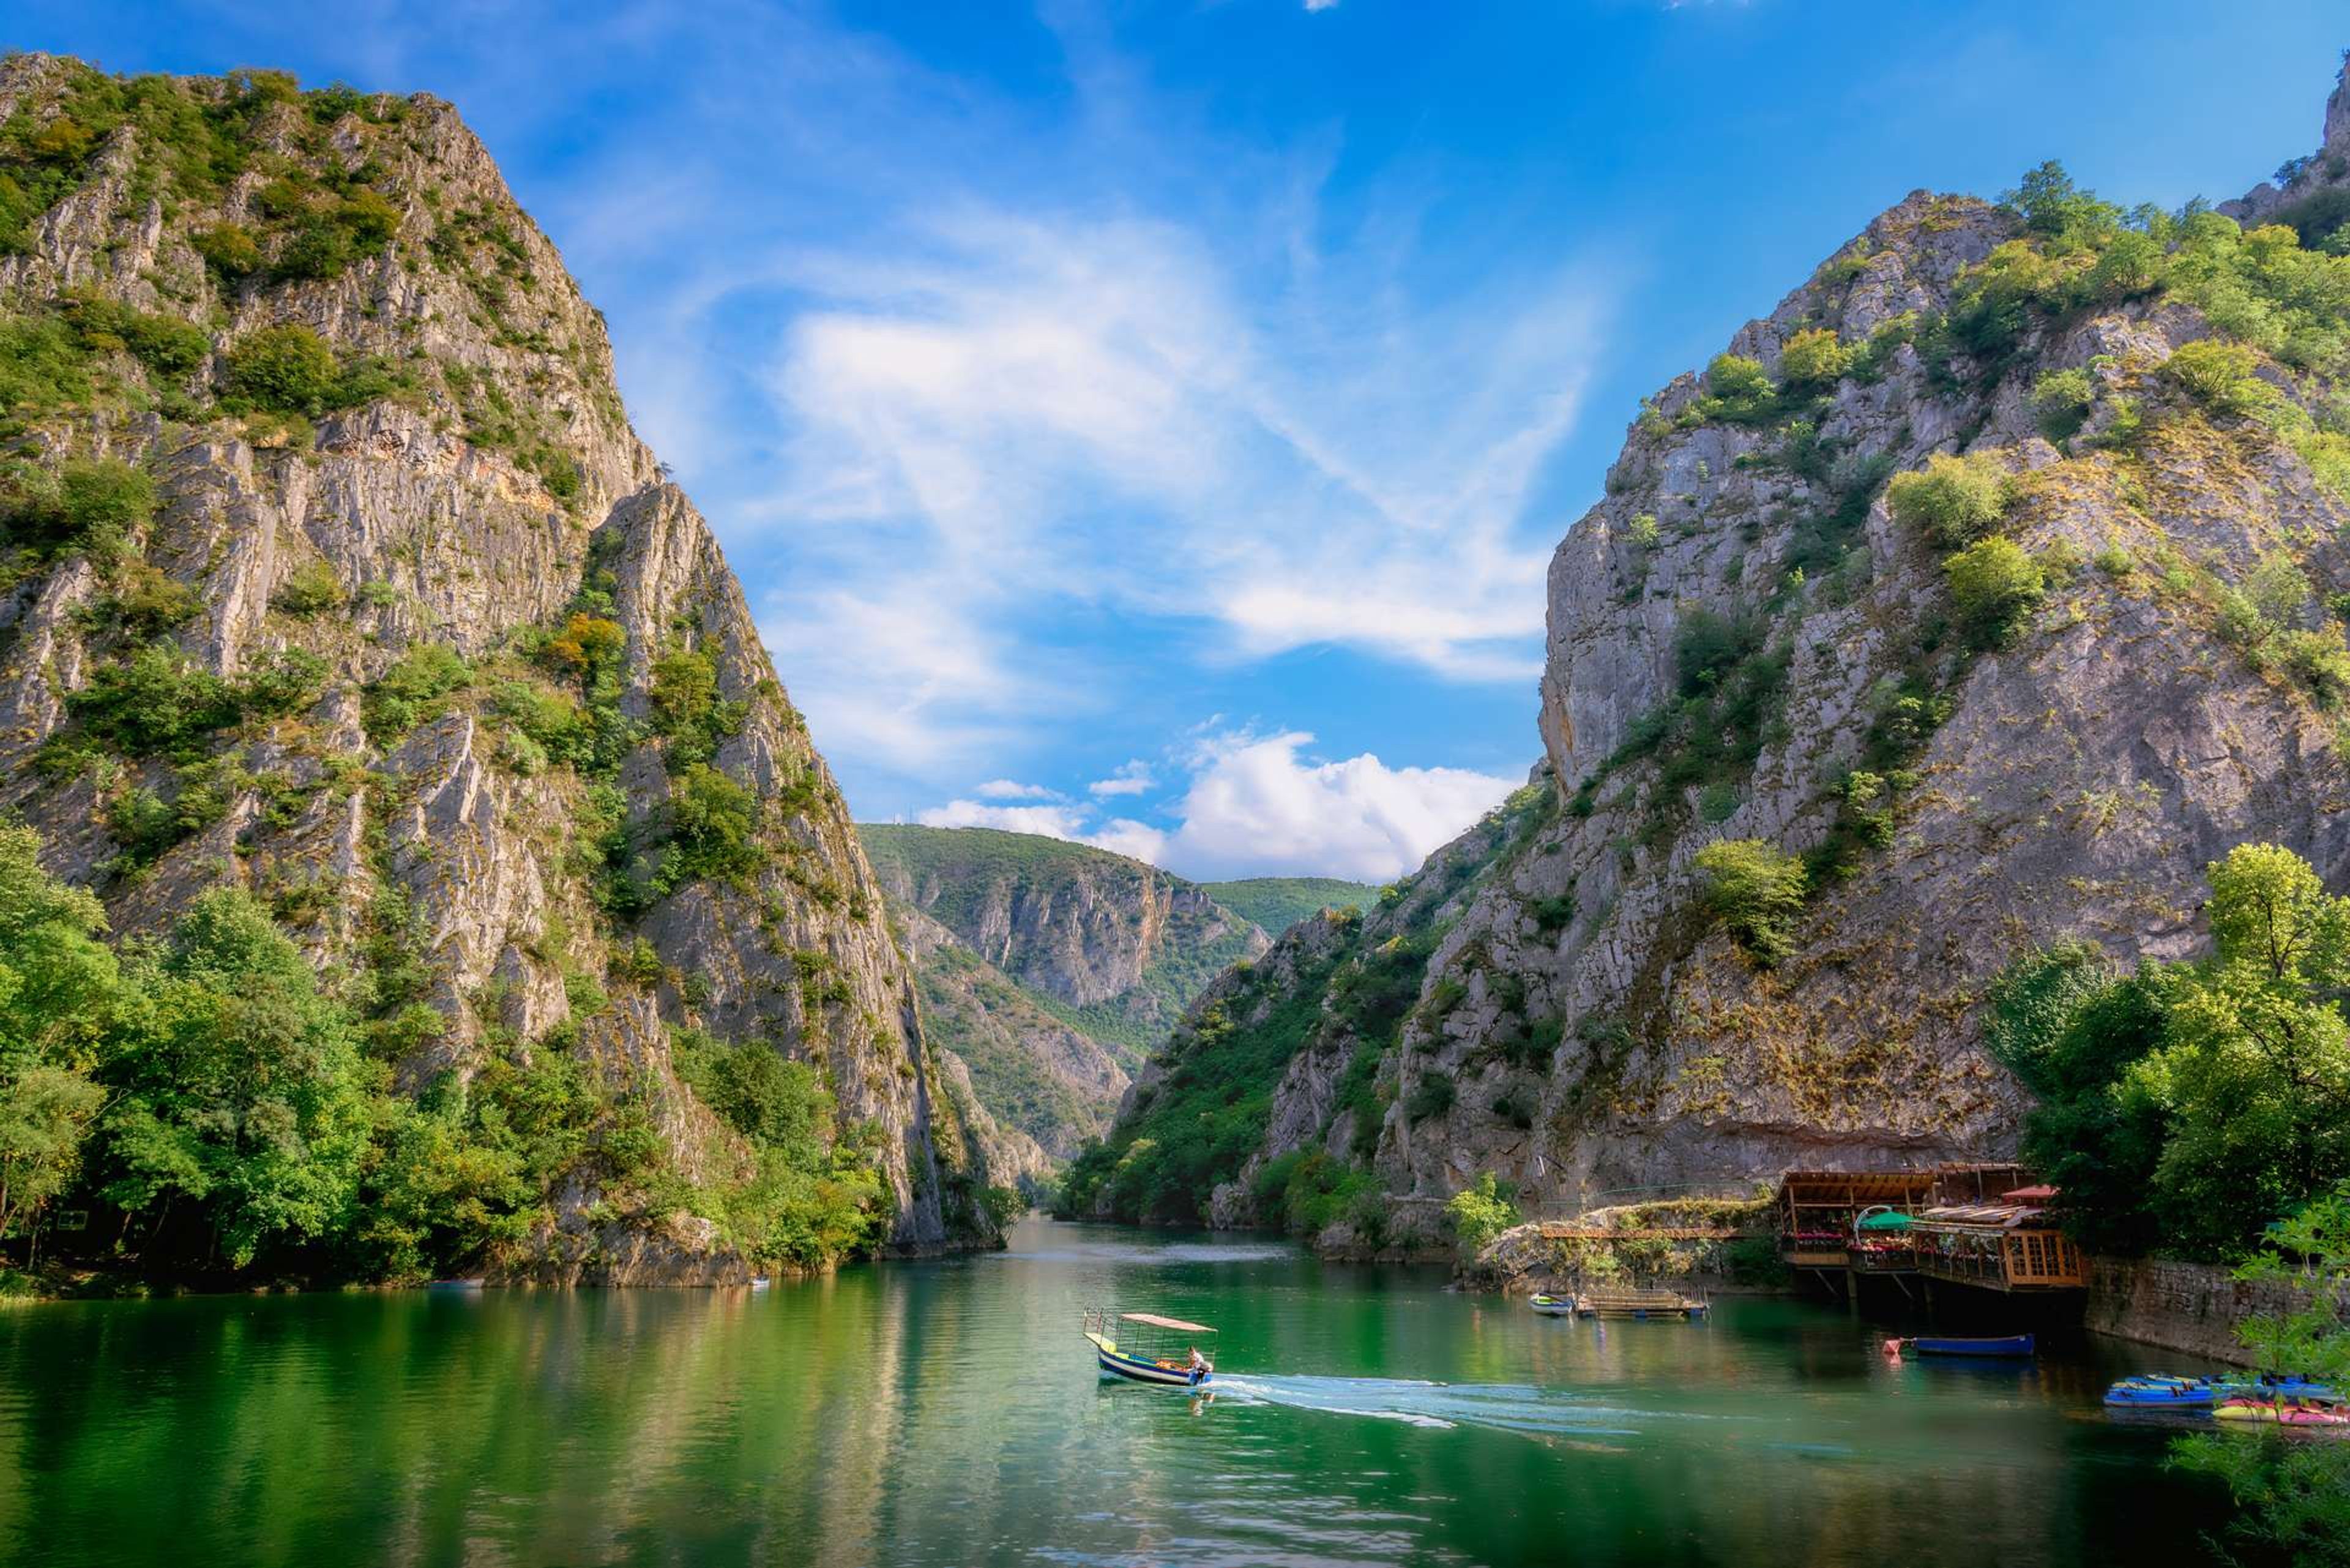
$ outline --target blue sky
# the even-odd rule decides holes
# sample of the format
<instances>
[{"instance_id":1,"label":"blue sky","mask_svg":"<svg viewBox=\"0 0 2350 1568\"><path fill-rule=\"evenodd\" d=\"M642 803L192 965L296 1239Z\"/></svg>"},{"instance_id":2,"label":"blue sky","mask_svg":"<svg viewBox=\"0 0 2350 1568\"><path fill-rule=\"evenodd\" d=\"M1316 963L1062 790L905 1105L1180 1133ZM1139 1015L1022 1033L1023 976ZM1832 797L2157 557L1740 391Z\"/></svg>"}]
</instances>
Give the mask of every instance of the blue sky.
<instances>
[{"instance_id":1,"label":"blue sky","mask_svg":"<svg viewBox=\"0 0 2350 1568\"><path fill-rule=\"evenodd\" d=\"M721 533L779 663L861 818L991 823L1096 838L1198 876L1313 871L1381 879L1410 866L1521 779L1539 751L1534 719L1547 554L1594 498L1639 396L1708 358L1881 209L1918 186L1993 194L2045 156L2125 202L2235 195L2317 140L2322 105L2350 30L2338 5L1733 3L1267 0L1035 4L123 4L16 0L4 42L81 54L117 70L213 71L248 64L457 101L610 324L630 412Z\"/></svg>"}]
</instances>

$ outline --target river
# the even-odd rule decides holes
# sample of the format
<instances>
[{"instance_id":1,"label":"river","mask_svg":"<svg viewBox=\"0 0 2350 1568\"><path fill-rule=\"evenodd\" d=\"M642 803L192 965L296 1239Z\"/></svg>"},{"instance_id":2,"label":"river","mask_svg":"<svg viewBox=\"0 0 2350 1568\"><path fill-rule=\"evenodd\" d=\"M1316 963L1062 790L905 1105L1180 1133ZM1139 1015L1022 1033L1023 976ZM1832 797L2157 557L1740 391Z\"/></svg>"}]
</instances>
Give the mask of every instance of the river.
<instances>
[{"instance_id":1,"label":"river","mask_svg":"<svg viewBox=\"0 0 2350 1568\"><path fill-rule=\"evenodd\" d=\"M871 1266L763 1292L411 1292L46 1303L0 1313L0 1561L15 1563L1421 1563L2049 1564L2185 1560L2222 1512L2209 1486L2163 1469L2168 1428L2108 1421L2097 1396L2117 1373L2177 1358L2095 1341L2025 1364L1886 1363L1876 1330L1826 1306L1783 1298L1726 1299L1706 1326L1538 1319L1520 1303L1447 1293L1436 1271L1321 1265L1286 1245L1223 1237L1178 1237L1028 1220L1002 1255ZM1216 1325L1216 1399L1099 1379L1076 1328L1081 1307L1115 1302Z\"/></svg>"}]
</instances>

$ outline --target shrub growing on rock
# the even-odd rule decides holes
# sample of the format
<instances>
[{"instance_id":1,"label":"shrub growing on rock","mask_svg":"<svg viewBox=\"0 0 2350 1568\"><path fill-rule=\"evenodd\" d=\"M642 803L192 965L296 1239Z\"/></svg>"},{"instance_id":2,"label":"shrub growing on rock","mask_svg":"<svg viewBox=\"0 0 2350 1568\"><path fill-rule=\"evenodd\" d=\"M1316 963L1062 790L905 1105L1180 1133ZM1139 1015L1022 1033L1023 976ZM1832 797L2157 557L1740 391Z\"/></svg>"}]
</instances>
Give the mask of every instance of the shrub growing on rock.
<instances>
[{"instance_id":1,"label":"shrub growing on rock","mask_svg":"<svg viewBox=\"0 0 2350 1568\"><path fill-rule=\"evenodd\" d=\"M228 354L228 389L232 395L266 411L317 416L333 406L340 388L340 367L331 348L317 334L296 323L263 328L234 347Z\"/></svg>"},{"instance_id":2,"label":"shrub growing on rock","mask_svg":"<svg viewBox=\"0 0 2350 1568\"><path fill-rule=\"evenodd\" d=\"M1762 364L1751 358L1725 352L1710 362L1705 379L1707 390L1714 403L1711 411L1721 418L1737 421L1758 421L1767 416L1776 406L1775 389Z\"/></svg>"},{"instance_id":3,"label":"shrub growing on rock","mask_svg":"<svg viewBox=\"0 0 2350 1568\"><path fill-rule=\"evenodd\" d=\"M1700 849L1694 861L1703 881L1705 905L1760 965L1773 967L1792 950L1794 922L1808 890L1808 877L1802 860L1761 839L1719 840Z\"/></svg>"},{"instance_id":4,"label":"shrub growing on rock","mask_svg":"<svg viewBox=\"0 0 2350 1568\"><path fill-rule=\"evenodd\" d=\"M1847 371L1852 357L1834 331L1825 328L1808 328L1792 335L1783 348L1780 367L1782 382L1789 388L1810 390L1830 388Z\"/></svg>"},{"instance_id":5,"label":"shrub growing on rock","mask_svg":"<svg viewBox=\"0 0 2350 1568\"><path fill-rule=\"evenodd\" d=\"M2085 422L2095 400L2095 386L2086 369L2075 369L2044 374L2034 385L2031 401L2042 433L2052 441L2062 442L2079 431Z\"/></svg>"},{"instance_id":6,"label":"shrub growing on rock","mask_svg":"<svg viewBox=\"0 0 2350 1568\"><path fill-rule=\"evenodd\" d=\"M1991 532L2002 515L2010 498L2007 477L1995 460L1983 453L1962 458L1938 453L1930 458L1925 469L1895 475L1887 490L1887 503L1897 523L1921 532L1946 549L1970 545Z\"/></svg>"},{"instance_id":7,"label":"shrub growing on rock","mask_svg":"<svg viewBox=\"0 0 2350 1568\"><path fill-rule=\"evenodd\" d=\"M2181 346L2162 367L2162 376L2215 413L2241 414L2259 405L2268 389L2258 378L2259 355L2245 345L2206 339Z\"/></svg>"},{"instance_id":8,"label":"shrub growing on rock","mask_svg":"<svg viewBox=\"0 0 2350 1568\"><path fill-rule=\"evenodd\" d=\"M2039 601L2045 592L2045 575L2041 565L2012 541L2001 537L1985 538L1947 557L1943 563L1958 617L1966 627L1983 640L1996 640Z\"/></svg>"}]
</instances>

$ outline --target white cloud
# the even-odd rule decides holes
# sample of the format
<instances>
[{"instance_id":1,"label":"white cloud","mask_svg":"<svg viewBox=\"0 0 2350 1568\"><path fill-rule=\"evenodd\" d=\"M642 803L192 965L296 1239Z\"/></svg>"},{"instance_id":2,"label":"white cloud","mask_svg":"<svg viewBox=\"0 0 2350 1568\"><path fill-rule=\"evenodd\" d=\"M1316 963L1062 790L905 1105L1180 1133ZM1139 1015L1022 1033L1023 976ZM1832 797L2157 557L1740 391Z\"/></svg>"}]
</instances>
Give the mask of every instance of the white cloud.
<instances>
[{"instance_id":1,"label":"white cloud","mask_svg":"<svg viewBox=\"0 0 2350 1568\"><path fill-rule=\"evenodd\" d=\"M1304 7L1306 12L1312 13L1333 9L1338 5L1339 0L1304 0Z\"/></svg>"},{"instance_id":2,"label":"white cloud","mask_svg":"<svg viewBox=\"0 0 2350 1568\"><path fill-rule=\"evenodd\" d=\"M995 805L958 798L941 807L927 809L918 814L917 820L920 825L936 827L984 827L1084 842L1083 809L1058 805Z\"/></svg>"},{"instance_id":3,"label":"white cloud","mask_svg":"<svg viewBox=\"0 0 2350 1568\"><path fill-rule=\"evenodd\" d=\"M1228 732L1205 737L1189 760L1187 789L1169 810L1176 825L1165 829L1127 817L1097 822L1094 808L1085 805L999 805L961 799L920 814L919 821L933 826L988 826L1085 843L1145 860L1197 879L1254 875L1322 875L1382 882L1410 871L1508 795L1517 780L1468 770L1439 767L1389 767L1371 753L1338 761L1320 761L1304 753L1314 737L1300 731L1267 735Z\"/></svg>"},{"instance_id":4,"label":"white cloud","mask_svg":"<svg viewBox=\"0 0 2350 1568\"><path fill-rule=\"evenodd\" d=\"M1043 785L1022 783L1005 777L983 782L975 787L975 793L987 800L1058 800L1062 798L1057 792Z\"/></svg>"},{"instance_id":5,"label":"white cloud","mask_svg":"<svg viewBox=\"0 0 2350 1568\"><path fill-rule=\"evenodd\" d=\"M1138 795L1147 793L1155 785L1155 776L1149 765L1139 758L1122 764L1108 777L1095 781L1088 785L1089 793L1097 797Z\"/></svg>"},{"instance_id":6,"label":"white cloud","mask_svg":"<svg viewBox=\"0 0 2350 1568\"><path fill-rule=\"evenodd\" d=\"M1325 875L1384 881L1409 871L1507 796L1519 781L1458 768L1389 767L1370 753L1340 761L1320 762L1300 754L1313 736L1294 732L1268 736L1226 735L1210 741L1185 796L1173 809L1182 824L1162 849L1170 866L1197 877L1271 874Z\"/></svg>"}]
</instances>

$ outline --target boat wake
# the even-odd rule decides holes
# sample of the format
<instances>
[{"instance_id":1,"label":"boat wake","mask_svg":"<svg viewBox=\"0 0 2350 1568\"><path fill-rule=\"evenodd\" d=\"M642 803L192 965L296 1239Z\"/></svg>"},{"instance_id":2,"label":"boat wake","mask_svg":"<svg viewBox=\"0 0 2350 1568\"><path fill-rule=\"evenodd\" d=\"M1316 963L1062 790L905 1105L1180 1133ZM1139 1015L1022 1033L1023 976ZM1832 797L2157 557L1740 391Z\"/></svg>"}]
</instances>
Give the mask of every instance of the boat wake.
<instances>
[{"instance_id":1,"label":"boat wake","mask_svg":"<svg viewBox=\"0 0 2350 1568\"><path fill-rule=\"evenodd\" d=\"M1397 1379L1220 1375L1213 1385L1219 1402L1273 1405L1399 1422L1422 1428L1447 1428L1467 1426L1546 1435L1596 1437L1637 1437L1642 1424L1669 1415L1664 1412L1636 1411L1604 1404L1563 1390L1525 1386L1454 1385Z\"/></svg>"}]
</instances>

